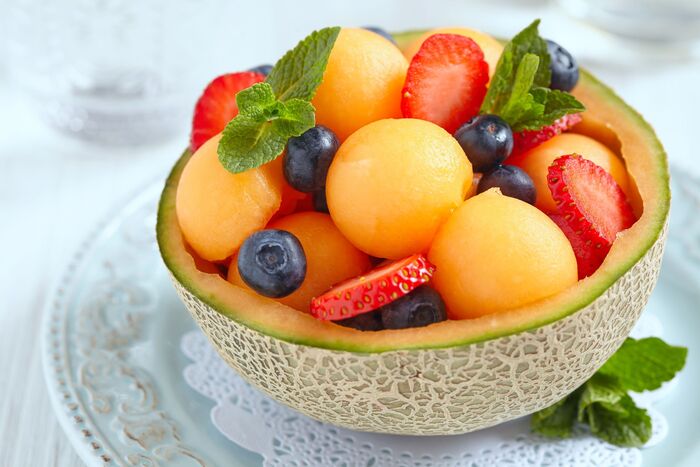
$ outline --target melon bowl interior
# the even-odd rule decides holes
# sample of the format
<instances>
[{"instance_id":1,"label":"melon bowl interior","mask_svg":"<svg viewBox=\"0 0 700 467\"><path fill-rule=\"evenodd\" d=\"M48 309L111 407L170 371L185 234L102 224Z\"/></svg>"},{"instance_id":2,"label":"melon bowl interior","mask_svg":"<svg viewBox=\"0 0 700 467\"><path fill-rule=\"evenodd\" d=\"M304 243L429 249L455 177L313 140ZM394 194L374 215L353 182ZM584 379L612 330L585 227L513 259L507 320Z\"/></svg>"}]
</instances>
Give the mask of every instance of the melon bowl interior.
<instances>
[{"instance_id":1,"label":"melon bowl interior","mask_svg":"<svg viewBox=\"0 0 700 467\"><path fill-rule=\"evenodd\" d=\"M313 418L355 430L400 434L423 435L459 434L488 427L542 409L570 393L592 375L621 344L637 320L657 280L664 246L670 199L668 169L665 154L651 127L613 92L585 71L574 93L587 107L585 121L575 130L595 137L613 148L625 159L635 190L632 202L640 220L618 238L603 265L594 275L553 297L516 310L472 320L448 321L422 328L364 333L325 322L229 284L223 277L200 270L183 242L175 211L175 198L179 177L190 155L185 152L173 169L163 191L158 212L157 235L161 253L178 293L192 315L224 360L249 382L277 400Z\"/></svg>"}]
</instances>

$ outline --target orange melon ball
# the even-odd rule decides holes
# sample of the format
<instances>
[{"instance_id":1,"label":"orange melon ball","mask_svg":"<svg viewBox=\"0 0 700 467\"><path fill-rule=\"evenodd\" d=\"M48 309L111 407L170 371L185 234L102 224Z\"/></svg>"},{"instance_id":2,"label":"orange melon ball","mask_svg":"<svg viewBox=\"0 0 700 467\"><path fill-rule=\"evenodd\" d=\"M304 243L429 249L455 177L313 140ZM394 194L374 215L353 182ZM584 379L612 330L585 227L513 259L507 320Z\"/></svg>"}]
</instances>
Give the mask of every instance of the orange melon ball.
<instances>
[{"instance_id":1,"label":"orange melon ball","mask_svg":"<svg viewBox=\"0 0 700 467\"><path fill-rule=\"evenodd\" d=\"M432 284L440 293L448 308L448 314L451 319L467 319L520 307L555 294L575 284L578 278L576 258L568 239L548 216L528 203L503 195L495 188L466 200L450 217L440 229L430 249L429 258L436 268Z\"/></svg>"},{"instance_id":2,"label":"orange melon ball","mask_svg":"<svg viewBox=\"0 0 700 467\"><path fill-rule=\"evenodd\" d=\"M489 66L489 77L493 76L497 64L503 49L503 45L493 37L480 31L472 29L459 27L448 27L435 29L425 33L419 37L404 50L404 54L409 62L417 52L424 41L433 34L455 34L464 36L470 38L475 41L483 51L485 59Z\"/></svg>"},{"instance_id":3,"label":"orange melon ball","mask_svg":"<svg viewBox=\"0 0 700 467\"><path fill-rule=\"evenodd\" d=\"M401 116L400 101L408 64L401 52L395 45L373 32L362 29L353 29L343 28L334 45L321 83L312 102L316 110L316 120L318 124L324 125L333 130L341 141L361 127L376 120Z\"/></svg>"},{"instance_id":4,"label":"orange melon ball","mask_svg":"<svg viewBox=\"0 0 700 467\"><path fill-rule=\"evenodd\" d=\"M264 227L280 206L282 186L279 179L267 165L238 174L232 174L225 169L218 160L217 147L221 135L212 138L199 148L190 159L185 167L179 180L176 198L176 212L183 236L192 249L203 259L210 261L221 261L231 256L239 247L245 238L253 232Z\"/></svg>"},{"instance_id":5,"label":"orange melon ball","mask_svg":"<svg viewBox=\"0 0 700 467\"><path fill-rule=\"evenodd\" d=\"M303 283L300 288L288 296L276 300L301 311L308 312L312 298L324 292L334 284L346 279L360 275L370 269L371 266L368 255L358 250L341 234L328 215L316 212L301 212L284 217L272 222L267 228L279 229L289 231L298 238L305 252L307 261L307 272ZM237 267L235 256L228 271L228 281L234 284L249 289L240 276Z\"/></svg>"},{"instance_id":6,"label":"orange melon ball","mask_svg":"<svg viewBox=\"0 0 700 467\"><path fill-rule=\"evenodd\" d=\"M611 150L606 146L594 139L580 134L570 133L563 133L521 154L508 158L506 164L515 165L523 169L533 180L537 194L535 206L546 212L554 212L556 207L547 183L548 168L555 159L563 155L576 153L600 166L609 172L624 192L629 193L629 183L626 169L621 159Z\"/></svg>"},{"instance_id":7,"label":"orange melon ball","mask_svg":"<svg viewBox=\"0 0 700 467\"><path fill-rule=\"evenodd\" d=\"M330 213L337 226L350 241L362 250L376 257L398 259L427 250L439 226L464 199L473 177L471 165L457 141L443 129L431 122L415 119L388 119L371 123L356 132L341 145L330 167L327 179L326 194Z\"/></svg>"}]
</instances>

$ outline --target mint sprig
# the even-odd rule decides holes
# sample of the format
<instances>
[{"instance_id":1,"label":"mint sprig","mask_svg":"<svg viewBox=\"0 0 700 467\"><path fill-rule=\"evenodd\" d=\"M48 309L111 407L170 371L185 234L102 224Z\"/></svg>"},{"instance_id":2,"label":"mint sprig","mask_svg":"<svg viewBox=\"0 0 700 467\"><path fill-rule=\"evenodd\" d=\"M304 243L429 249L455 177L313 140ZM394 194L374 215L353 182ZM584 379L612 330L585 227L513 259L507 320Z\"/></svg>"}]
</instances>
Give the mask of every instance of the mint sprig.
<instances>
[{"instance_id":1,"label":"mint sprig","mask_svg":"<svg viewBox=\"0 0 700 467\"><path fill-rule=\"evenodd\" d=\"M300 135L315 124L314 107L307 101L296 98L284 102L277 100L269 83L259 83L239 92L235 98L240 112L227 126L219 143L218 152L220 162L229 172L238 173L257 167L271 161L283 152L289 138Z\"/></svg>"},{"instance_id":2,"label":"mint sprig","mask_svg":"<svg viewBox=\"0 0 700 467\"><path fill-rule=\"evenodd\" d=\"M217 150L220 163L230 172L239 173L262 165L273 160L283 152L289 138L299 136L315 125L315 109L310 102L322 80L331 50L340 31L338 26L315 31L304 39L293 49L288 52L276 63L265 82L256 84L236 94L236 100L239 111L238 115L228 123L222 134Z\"/></svg>"},{"instance_id":3,"label":"mint sprig","mask_svg":"<svg viewBox=\"0 0 700 467\"><path fill-rule=\"evenodd\" d=\"M526 130L536 130L551 124L556 120L567 114L581 112L586 109L573 95L562 91L549 89L551 79L550 60L546 42L538 34L539 19L535 21L515 36L505 47L501 55L480 110L481 114L496 114L505 120L515 132Z\"/></svg>"},{"instance_id":4,"label":"mint sprig","mask_svg":"<svg viewBox=\"0 0 700 467\"><path fill-rule=\"evenodd\" d=\"M603 366L598 372L617 377L625 388L637 392L657 389L665 382L672 379L674 375L684 367L687 356L687 348L671 346L661 339L653 337L639 340L627 339L620 348Z\"/></svg>"},{"instance_id":5,"label":"mint sprig","mask_svg":"<svg viewBox=\"0 0 700 467\"><path fill-rule=\"evenodd\" d=\"M314 97L316 90L321 83L330 53L340 31L340 27L331 27L312 32L293 49L287 52L275 65L266 80L272 87L277 98L282 101L297 98L309 101Z\"/></svg>"},{"instance_id":6,"label":"mint sprig","mask_svg":"<svg viewBox=\"0 0 700 467\"><path fill-rule=\"evenodd\" d=\"M562 400L534 414L531 420L531 428L536 432L545 436L566 438L572 435L576 422L588 425L592 434L616 446L638 447L643 446L651 436L651 420L646 410L637 406L629 393L658 389L662 383L671 380L685 365L687 348L671 346L660 339L652 337L639 340L628 338L619 349L600 370L578 389Z\"/></svg>"}]
</instances>

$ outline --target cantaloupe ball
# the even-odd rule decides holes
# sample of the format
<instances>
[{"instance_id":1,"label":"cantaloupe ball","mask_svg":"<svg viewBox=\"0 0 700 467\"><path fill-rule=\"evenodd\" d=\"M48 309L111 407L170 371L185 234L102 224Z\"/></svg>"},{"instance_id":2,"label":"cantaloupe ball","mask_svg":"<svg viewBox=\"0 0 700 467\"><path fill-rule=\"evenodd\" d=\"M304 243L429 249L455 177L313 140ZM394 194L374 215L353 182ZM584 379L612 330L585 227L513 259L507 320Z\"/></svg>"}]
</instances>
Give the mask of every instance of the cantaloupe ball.
<instances>
[{"instance_id":1,"label":"cantaloupe ball","mask_svg":"<svg viewBox=\"0 0 700 467\"><path fill-rule=\"evenodd\" d=\"M278 301L296 309L307 312L312 298L324 292L333 285L346 279L360 275L370 269L371 266L368 255L358 250L341 234L328 215L316 212L301 212L284 217L272 222L268 227L289 231L299 239L305 252L307 261L307 270L305 279L300 288L288 296L278 299ZM249 289L241 278L236 265L235 256L228 271L228 280L236 285Z\"/></svg>"},{"instance_id":2,"label":"cantaloupe ball","mask_svg":"<svg viewBox=\"0 0 700 467\"><path fill-rule=\"evenodd\" d=\"M233 174L227 171L218 160L217 147L221 135L212 138L199 148L186 164L179 181L176 198L176 211L180 227L185 240L198 255L205 260L216 261L224 260L234 253L249 234L264 227L280 206L282 186L279 178L267 165L238 174Z\"/></svg>"},{"instance_id":3,"label":"cantaloupe ball","mask_svg":"<svg viewBox=\"0 0 700 467\"><path fill-rule=\"evenodd\" d=\"M502 195L497 189L492 189L467 200L456 210L439 230L429 252L429 259L436 267L433 284L445 301L450 319L467 319L520 307L560 292L576 283L578 278L576 258L569 242L557 225L545 214L531 205L520 200Z\"/></svg>"},{"instance_id":4,"label":"cantaloupe ball","mask_svg":"<svg viewBox=\"0 0 700 467\"><path fill-rule=\"evenodd\" d=\"M449 27L445 28L440 28L429 31L419 37L404 50L404 54L409 62L417 52L424 41L433 34L456 34L471 38L482 49L485 59L489 66L489 76L492 77L497 64L503 49L503 45L493 37L480 31L472 29L459 27Z\"/></svg>"},{"instance_id":5,"label":"cantaloupe ball","mask_svg":"<svg viewBox=\"0 0 700 467\"><path fill-rule=\"evenodd\" d=\"M376 257L398 259L427 250L439 226L463 200L471 184L473 175L470 163L456 140L442 128L430 122L416 119L387 119L372 123L358 130L343 143L336 154L328 173L326 191L329 210L334 222L347 238L360 249Z\"/></svg>"},{"instance_id":6,"label":"cantaloupe ball","mask_svg":"<svg viewBox=\"0 0 700 467\"><path fill-rule=\"evenodd\" d=\"M408 64L401 52L395 45L373 32L362 29L342 28L333 48L321 83L312 102L316 110L316 120L318 124L324 125L333 130L341 141L361 127L376 120L401 117L400 102Z\"/></svg>"},{"instance_id":7,"label":"cantaloupe ball","mask_svg":"<svg viewBox=\"0 0 700 467\"><path fill-rule=\"evenodd\" d=\"M554 212L556 207L547 183L548 168L557 157L569 154L576 153L600 166L612 175L615 180L624 192L628 194L629 186L627 171L621 159L611 150L606 146L594 139L580 134L570 133L563 133L521 154L508 158L505 163L511 165L515 165L523 169L532 179L536 188L536 206L546 212Z\"/></svg>"}]
</instances>

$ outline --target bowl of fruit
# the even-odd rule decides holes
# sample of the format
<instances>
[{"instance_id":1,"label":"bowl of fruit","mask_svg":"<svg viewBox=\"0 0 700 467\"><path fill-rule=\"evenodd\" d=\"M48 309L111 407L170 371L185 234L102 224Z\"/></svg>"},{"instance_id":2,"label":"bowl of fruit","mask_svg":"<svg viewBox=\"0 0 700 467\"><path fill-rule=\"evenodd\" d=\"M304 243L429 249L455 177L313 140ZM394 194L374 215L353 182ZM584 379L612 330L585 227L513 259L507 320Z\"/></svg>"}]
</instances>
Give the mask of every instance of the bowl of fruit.
<instances>
[{"instance_id":1,"label":"bowl of fruit","mask_svg":"<svg viewBox=\"0 0 700 467\"><path fill-rule=\"evenodd\" d=\"M220 76L208 85L195 107L191 145L176 163L164 187L158 211L157 236L161 254L182 300L223 359L247 380L273 398L313 418L356 430L411 435L457 434L488 427L548 407L579 387L621 346L640 314L658 278L670 203L669 178L665 153L650 125L611 90L583 69L562 46L539 37L537 20L507 42L464 27L388 35L376 30L331 27L313 32L273 65Z\"/></svg>"}]
</instances>

